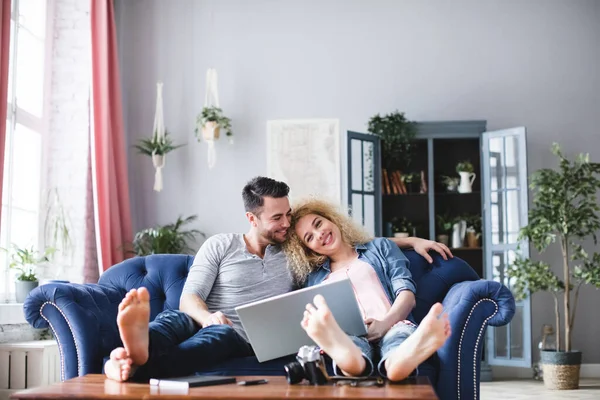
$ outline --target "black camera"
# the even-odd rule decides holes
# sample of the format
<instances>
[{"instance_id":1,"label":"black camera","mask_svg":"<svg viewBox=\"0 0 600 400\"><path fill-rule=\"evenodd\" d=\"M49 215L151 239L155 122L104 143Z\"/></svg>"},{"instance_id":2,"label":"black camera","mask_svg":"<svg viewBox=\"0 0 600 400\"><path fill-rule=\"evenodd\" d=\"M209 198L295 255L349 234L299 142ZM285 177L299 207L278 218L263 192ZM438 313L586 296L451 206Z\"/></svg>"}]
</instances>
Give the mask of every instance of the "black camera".
<instances>
[{"instance_id":1,"label":"black camera","mask_svg":"<svg viewBox=\"0 0 600 400\"><path fill-rule=\"evenodd\" d=\"M296 384L301 382L305 379L309 381L311 385L324 385L328 383L330 378L326 370L324 359L318 347L314 346L302 346L299 350L295 361L287 364L284 367L288 383L292 384Z\"/></svg>"}]
</instances>

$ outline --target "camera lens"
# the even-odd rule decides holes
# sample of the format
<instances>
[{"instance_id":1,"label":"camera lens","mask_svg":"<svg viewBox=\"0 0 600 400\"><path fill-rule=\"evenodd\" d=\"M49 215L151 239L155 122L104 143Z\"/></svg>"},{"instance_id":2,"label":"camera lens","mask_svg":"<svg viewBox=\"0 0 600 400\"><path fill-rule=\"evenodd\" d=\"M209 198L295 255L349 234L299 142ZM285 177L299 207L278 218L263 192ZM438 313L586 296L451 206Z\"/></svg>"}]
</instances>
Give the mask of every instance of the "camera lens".
<instances>
[{"instance_id":1,"label":"camera lens","mask_svg":"<svg viewBox=\"0 0 600 400\"><path fill-rule=\"evenodd\" d=\"M289 384L296 384L301 382L305 377L304 370L302 366L299 362L292 362L285 365L284 368L286 373L286 377Z\"/></svg>"}]
</instances>

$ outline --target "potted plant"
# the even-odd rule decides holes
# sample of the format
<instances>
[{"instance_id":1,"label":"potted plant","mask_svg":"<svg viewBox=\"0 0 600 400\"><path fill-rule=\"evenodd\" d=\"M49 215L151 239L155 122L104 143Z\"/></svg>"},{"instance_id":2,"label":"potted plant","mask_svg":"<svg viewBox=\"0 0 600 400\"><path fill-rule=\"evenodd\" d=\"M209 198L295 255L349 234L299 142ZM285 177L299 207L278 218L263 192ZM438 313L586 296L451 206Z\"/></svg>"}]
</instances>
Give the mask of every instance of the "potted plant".
<instances>
[{"instance_id":1,"label":"potted plant","mask_svg":"<svg viewBox=\"0 0 600 400\"><path fill-rule=\"evenodd\" d=\"M442 215L437 215L436 218L438 233L436 237L438 242L440 242L448 246L449 244L449 233L451 232L454 220L455 219L451 217L447 214Z\"/></svg>"},{"instance_id":2,"label":"potted plant","mask_svg":"<svg viewBox=\"0 0 600 400\"><path fill-rule=\"evenodd\" d=\"M198 218L194 215L183 219L180 216L175 223L142 230L136 233L132 245L132 253L138 256L144 256L154 254L187 254L195 252L188 245L188 241L195 239L197 235L205 235L197 229L186 230L182 230L183 226L195 221Z\"/></svg>"},{"instance_id":3,"label":"potted plant","mask_svg":"<svg viewBox=\"0 0 600 400\"><path fill-rule=\"evenodd\" d=\"M27 297L30 291L40 285L36 275L36 268L42 263L49 262L51 257L55 253L55 249L50 247L46 247L43 254L31 247L20 247L13 244L13 251L10 257L10 261L9 268L14 269L19 272L16 277L15 288L16 299L17 303L23 303Z\"/></svg>"},{"instance_id":4,"label":"potted plant","mask_svg":"<svg viewBox=\"0 0 600 400\"><path fill-rule=\"evenodd\" d=\"M472 248L477 248L481 247L480 238L481 237L482 221L481 215L475 214L469 215L465 218L467 224L466 235L466 239L467 247Z\"/></svg>"},{"instance_id":5,"label":"potted plant","mask_svg":"<svg viewBox=\"0 0 600 400\"><path fill-rule=\"evenodd\" d=\"M412 223L407 219L403 217L393 217L390 221L392 225L392 232L395 237L408 237L412 235L414 227Z\"/></svg>"},{"instance_id":6,"label":"potted plant","mask_svg":"<svg viewBox=\"0 0 600 400\"><path fill-rule=\"evenodd\" d=\"M456 192L460 181L460 178L451 176L447 176L443 175L442 177L441 175L441 179L448 192Z\"/></svg>"},{"instance_id":7,"label":"potted plant","mask_svg":"<svg viewBox=\"0 0 600 400\"><path fill-rule=\"evenodd\" d=\"M530 210L528 224L520 230L519 238L528 240L538 252L542 252L554 245L560 246L562 256L560 260L560 275L555 273L552 265L543 261L533 261L524 255L517 258L507 271L515 297L520 299L539 291L548 291L553 295L556 324L557 351L541 351L541 359L545 386L554 389L577 389L579 384L579 372L582 356L581 352L573 349L572 336L579 292L582 285L587 283L600 289L600 253L589 254L584 248L583 243L590 241L597 245L596 236L600 228L599 208L597 197L600 187L600 164L590 162L588 155L581 154L573 161L566 159L561 152L559 145L555 143L552 147L552 151L559 159L559 169L542 169L533 174L530 185L533 192L533 206ZM563 306L562 318L565 336L561 336L561 301Z\"/></svg>"},{"instance_id":8,"label":"potted plant","mask_svg":"<svg viewBox=\"0 0 600 400\"><path fill-rule=\"evenodd\" d=\"M474 168L471 162L467 160L468 161L462 161L457 164L456 169L457 172L460 176L460 182L458 188L459 193L472 193L472 185L476 176L474 172Z\"/></svg>"},{"instance_id":9,"label":"potted plant","mask_svg":"<svg viewBox=\"0 0 600 400\"><path fill-rule=\"evenodd\" d=\"M382 152L384 167L391 171L397 170L406 171L410 166L412 159L412 152L417 131L415 123L407 119L403 113L397 111L383 116L379 114L372 117L368 123L368 131L380 137L382 141Z\"/></svg>"},{"instance_id":10,"label":"potted plant","mask_svg":"<svg viewBox=\"0 0 600 400\"><path fill-rule=\"evenodd\" d=\"M221 127L225 131L227 136L232 136L231 125L231 121L228 117L224 116L221 108L214 106L203 107L201 112L197 117L197 125L195 131L196 136L198 141L200 141L199 133L201 130L204 140L211 141L219 139Z\"/></svg>"}]
</instances>

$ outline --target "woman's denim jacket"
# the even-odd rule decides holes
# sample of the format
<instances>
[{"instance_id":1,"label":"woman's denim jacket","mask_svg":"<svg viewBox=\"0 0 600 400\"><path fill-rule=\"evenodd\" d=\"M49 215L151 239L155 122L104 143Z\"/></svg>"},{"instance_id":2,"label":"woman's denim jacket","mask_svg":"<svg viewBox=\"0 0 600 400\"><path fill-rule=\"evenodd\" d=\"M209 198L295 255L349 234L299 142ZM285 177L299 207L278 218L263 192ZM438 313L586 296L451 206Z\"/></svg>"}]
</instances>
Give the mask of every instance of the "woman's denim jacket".
<instances>
[{"instance_id":1,"label":"woman's denim jacket","mask_svg":"<svg viewBox=\"0 0 600 400\"><path fill-rule=\"evenodd\" d=\"M416 295L416 287L409 269L409 261L395 243L388 239L384 238L377 238L365 244L356 246L359 260L362 260L373 267L378 277L391 304L393 304L399 293L404 290L409 290ZM327 260L309 275L306 282L306 286L313 286L322 283L331 272L330 265L330 261Z\"/></svg>"}]
</instances>

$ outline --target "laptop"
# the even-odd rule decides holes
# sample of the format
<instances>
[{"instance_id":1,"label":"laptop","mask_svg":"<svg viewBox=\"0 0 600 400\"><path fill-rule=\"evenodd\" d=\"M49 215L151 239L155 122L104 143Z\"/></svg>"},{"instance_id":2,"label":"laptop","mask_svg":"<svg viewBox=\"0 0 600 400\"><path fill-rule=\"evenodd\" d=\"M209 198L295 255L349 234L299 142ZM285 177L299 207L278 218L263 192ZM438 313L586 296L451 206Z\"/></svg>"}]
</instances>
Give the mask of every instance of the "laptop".
<instances>
[{"instance_id":1,"label":"laptop","mask_svg":"<svg viewBox=\"0 0 600 400\"><path fill-rule=\"evenodd\" d=\"M304 345L316 345L300 325L306 305L313 302L314 297L318 294L323 295L337 322L343 331L350 335L362 336L367 334L367 330L349 279L344 279L338 281L328 282L241 306L235 308L257 358L261 362L297 353L300 347Z\"/></svg>"}]
</instances>

